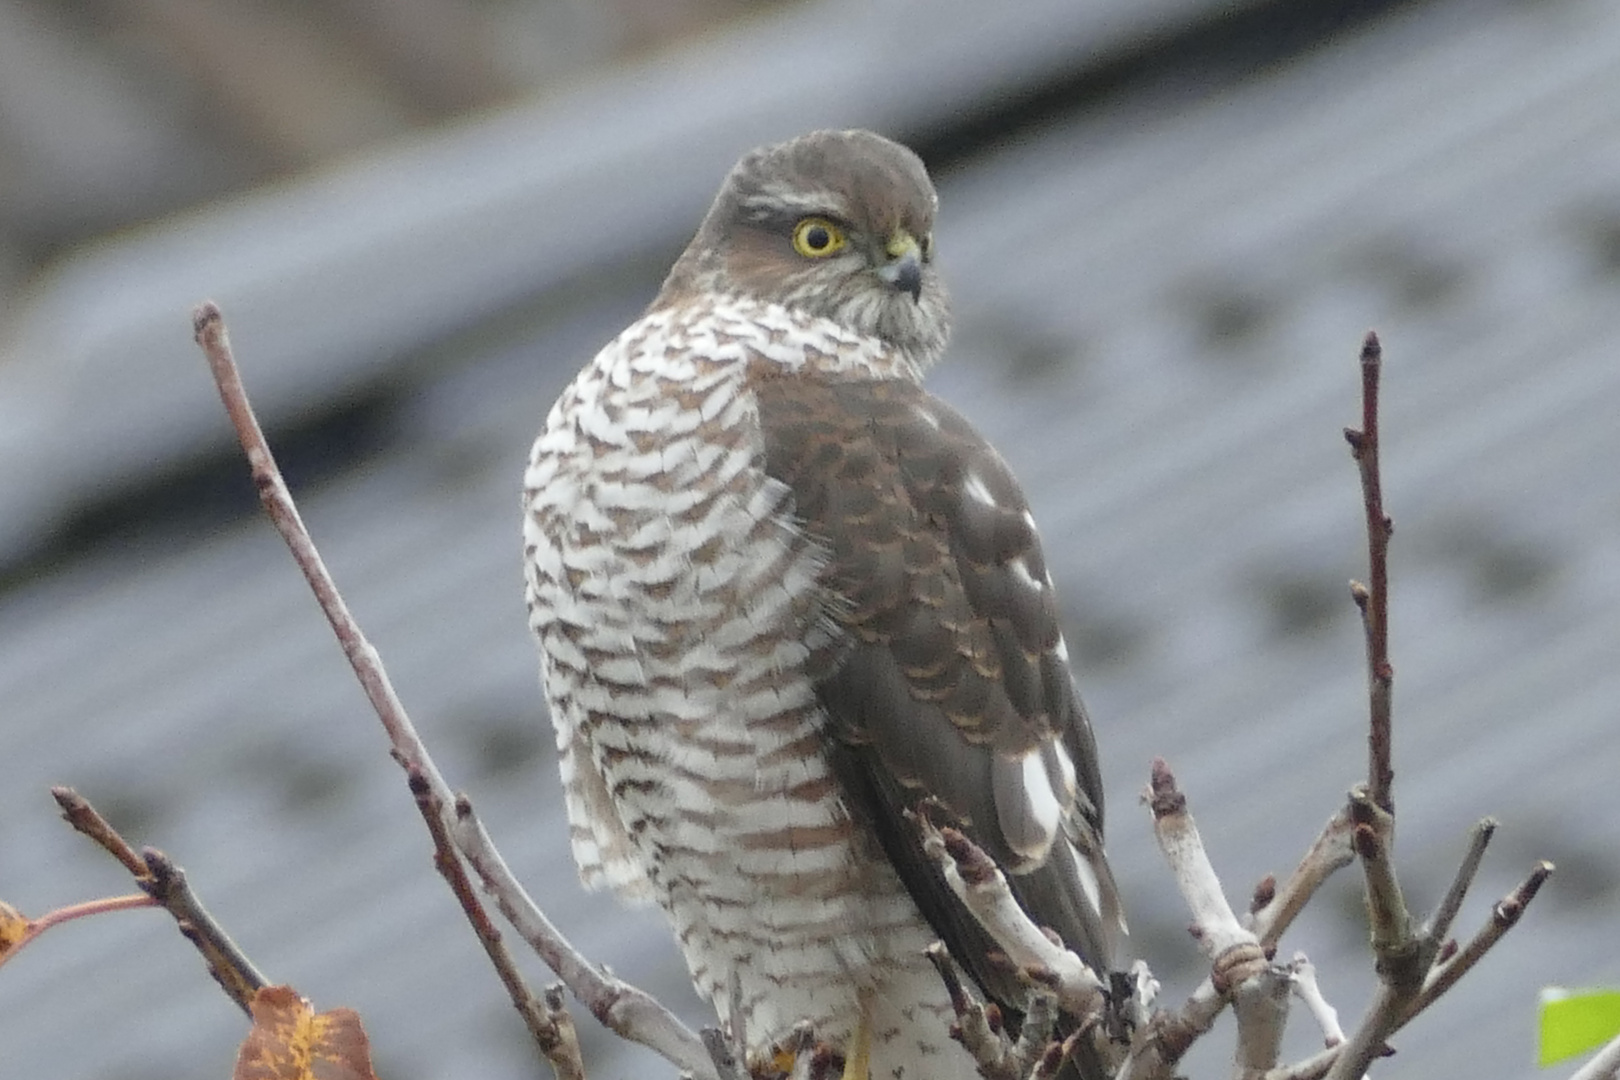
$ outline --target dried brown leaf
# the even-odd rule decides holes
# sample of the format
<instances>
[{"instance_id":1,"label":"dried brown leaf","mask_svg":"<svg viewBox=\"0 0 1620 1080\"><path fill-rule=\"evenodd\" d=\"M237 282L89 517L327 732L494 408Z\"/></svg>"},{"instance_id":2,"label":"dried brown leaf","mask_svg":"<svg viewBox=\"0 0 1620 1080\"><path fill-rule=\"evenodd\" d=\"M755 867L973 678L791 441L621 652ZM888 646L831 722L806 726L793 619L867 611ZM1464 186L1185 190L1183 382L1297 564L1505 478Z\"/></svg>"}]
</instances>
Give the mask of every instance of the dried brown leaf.
<instances>
[{"instance_id":1,"label":"dried brown leaf","mask_svg":"<svg viewBox=\"0 0 1620 1080\"><path fill-rule=\"evenodd\" d=\"M288 986L269 986L256 991L251 1006L254 1026L241 1047L232 1080L376 1080L370 1057L369 1043L357 1012L344 1007L316 1015L309 1003Z\"/></svg>"}]
</instances>

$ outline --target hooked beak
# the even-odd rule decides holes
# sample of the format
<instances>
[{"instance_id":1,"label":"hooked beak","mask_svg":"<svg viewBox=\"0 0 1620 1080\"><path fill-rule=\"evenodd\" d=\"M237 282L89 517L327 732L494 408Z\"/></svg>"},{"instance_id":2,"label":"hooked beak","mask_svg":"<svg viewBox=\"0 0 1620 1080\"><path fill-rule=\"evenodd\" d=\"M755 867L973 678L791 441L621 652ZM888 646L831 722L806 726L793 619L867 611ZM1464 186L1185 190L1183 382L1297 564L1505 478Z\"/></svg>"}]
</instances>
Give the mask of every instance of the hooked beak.
<instances>
[{"instance_id":1,"label":"hooked beak","mask_svg":"<svg viewBox=\"0 0 1620 1080\"><path fill-rule=\"evenodd\" d=\"M889 260L877 270L877 275L891 287L909 294L914 302L919 301L922 283L921 248L917 240L904 228L896 228L884 248Z\"/></svg>"}]
</instances>

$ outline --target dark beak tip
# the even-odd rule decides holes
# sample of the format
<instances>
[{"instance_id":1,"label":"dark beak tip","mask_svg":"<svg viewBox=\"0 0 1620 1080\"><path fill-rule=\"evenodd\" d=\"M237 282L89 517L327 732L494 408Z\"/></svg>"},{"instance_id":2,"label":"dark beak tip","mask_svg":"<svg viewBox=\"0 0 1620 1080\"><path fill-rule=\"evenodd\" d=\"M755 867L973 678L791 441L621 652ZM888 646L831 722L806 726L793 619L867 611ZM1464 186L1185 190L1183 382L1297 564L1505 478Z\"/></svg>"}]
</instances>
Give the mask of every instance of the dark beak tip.
<instances>
[{"instance_id":1,"label":"dark beak tip","mask_svg":"<svg viewBox=\"0 0 1620 1080\"><path fill-rule=\"evenodd\" d=\"M921 267L916 261L908 260L900 266L894 282L894 287L898 290L909 294L914 302L920 302L920 296L922 285L922 272Z\"/></svg>"}]
</instances>

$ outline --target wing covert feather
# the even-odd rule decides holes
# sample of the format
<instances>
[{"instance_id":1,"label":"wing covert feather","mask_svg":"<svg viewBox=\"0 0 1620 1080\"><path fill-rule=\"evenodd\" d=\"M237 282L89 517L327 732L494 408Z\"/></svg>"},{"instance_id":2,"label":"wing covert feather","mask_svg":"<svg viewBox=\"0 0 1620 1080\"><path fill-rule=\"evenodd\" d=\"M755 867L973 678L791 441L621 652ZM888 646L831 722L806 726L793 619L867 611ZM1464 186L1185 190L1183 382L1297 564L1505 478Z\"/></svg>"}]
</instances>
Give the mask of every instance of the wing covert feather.
<instances>
[{"instance_id":1,"label":"wing covert feather","mask_svg":"<svg viewBox=\"0 0 1620 1080\"><path fill-rule=\"evenodd\" d=\"M927 798L942 806L1005 870L1025 909L1095 963L1110 964L1115 932L1082 888L1076 858L1096 867L1106 910L1115 905L1101 846L1103 805L1093 734L1065 663L1058 610L1027 502L1005 462L960 414L916 384L902 381L837 380L763 371L752 377L765 439L766 471L790 488L799 525L826 547L826 612L844 631L812 664L836 742L833 755L853 813L870 823L919 906L957 957L992 996L1017 995L1017 986L988 963L989 942L929 863L904 812Z\"/></svg>"}]
</instances>

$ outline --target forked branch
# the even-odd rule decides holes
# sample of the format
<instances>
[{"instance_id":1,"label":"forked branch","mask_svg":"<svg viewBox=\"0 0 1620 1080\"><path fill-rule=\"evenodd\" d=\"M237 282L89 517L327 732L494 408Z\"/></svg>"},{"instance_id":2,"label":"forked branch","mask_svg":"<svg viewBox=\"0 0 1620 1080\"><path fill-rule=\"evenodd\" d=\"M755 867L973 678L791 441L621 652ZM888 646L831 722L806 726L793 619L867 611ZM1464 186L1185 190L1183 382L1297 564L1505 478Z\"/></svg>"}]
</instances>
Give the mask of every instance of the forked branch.
<instances>
[{"instance_id":1,"label":"forked branch","mask_svg":"<svg viewBox=\"0 0 1620 1080\"><path fill-rule=\"evenodd\" d=\"M245 453L262 503L305 577L389 737L394 756L416 785L424 787L423 804L439 816L441 828L432 829L440 867L458 858L458 847L505 915L556 972L576 998L619 1035L646 1045L700 1080L715 1080L715 1070L699 1037L649 995L610 976L584 958L549 921L518 884L472 815L470 802L451 791L412 724L376 652L349 611L302 520L249 401L234 360L223 315L217 305L207 301L194 312L194 336L206 356L223 403ZM526 988L512 990L515 1007L528 1017L535 996Z\"/></svg>"}]
</instances>

